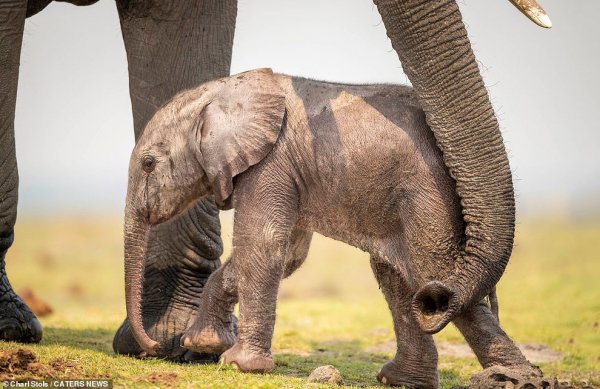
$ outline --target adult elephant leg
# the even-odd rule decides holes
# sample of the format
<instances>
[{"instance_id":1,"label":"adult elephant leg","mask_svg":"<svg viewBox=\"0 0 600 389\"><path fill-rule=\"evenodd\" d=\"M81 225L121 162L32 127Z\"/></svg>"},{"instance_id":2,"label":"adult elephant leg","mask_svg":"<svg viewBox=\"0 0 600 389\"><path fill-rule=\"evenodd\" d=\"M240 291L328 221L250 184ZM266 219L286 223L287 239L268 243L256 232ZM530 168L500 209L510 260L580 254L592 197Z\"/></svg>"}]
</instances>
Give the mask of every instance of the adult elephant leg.
<instances>
[{"instance_id":1,"label":"adult elephant leg","mask_svg":"<svg viewBox=\"0 0 600 389\"><path fill-rule=\"evenodd\" d=\"M14 239L14 225L16 220L18 191L18 177L15 148L14 127L14 120L20 57L23 32L27 8L27 1L16 0L0 2L0 340L8 340L26 342L37 342L41 340L42 334L42 327L31 311L14 292L8 279L5 269L5 256Z\"/></svg>"},{"instance_id":2,"label":"adult elephant leg","mask_svg":"<svg viewBox=\"0 0 600 389\"><path fill-rule=\"evenodd\" d=\"M130 90L136 140L157 108L178 92L216 78L223 77L229 74L234 31L237 11L237 1L199 1L177 0L154 2L131 0L118 0L117 4L128 61L130 80ZM222 252L222 246L217 209L211 200L203 200L180 217L153 230L147 254L145 281L142 305L144 323L150 336L161 343L161 356L176 360L186 360L204 358L180 347L180 335L188 327L207 278L220 264L219 258ZM126 320L115 336L113 347L117 353L139 355L141 351L133 338Z\"/></svg>"},{"instance_id":3,"label":"adult elephant leg","mask_svg":"<svg viewBox=\"0 0 600 389\"><path fill-rule=\"evenodd\" d=\"M375 0L393 47L397 52L404 70L413 85L451 176L455 181L465 223L465 241L460 254L442 273L442 277L423 285L414 297L413 311L423 330L429 333L438 332L459 313L488 295L501 277L511 254L514 235L515 215L512 177L498 122L482 78L457 4L455 0ZM430 301L436 302L435 314L431 314Z\"/></svg>"},{"instance_id":4,"label":"adult elephant leg","mask_svg":"<svg viewBox=\"0 0 600 389\"><path fill-rule=\"evenodd\" d=\"M439 383L437 368L438 355L432 336L421 331L417 322L410 312L412 294L405 281L396 269L386 261L375 257L371 257L371 266L380 288L385 297L392 315L397 345L397 350L394 359L385 364L376 378L384 384L396 386L404 386L410 388L437 388Z\"/></svg>"}]
</instances>

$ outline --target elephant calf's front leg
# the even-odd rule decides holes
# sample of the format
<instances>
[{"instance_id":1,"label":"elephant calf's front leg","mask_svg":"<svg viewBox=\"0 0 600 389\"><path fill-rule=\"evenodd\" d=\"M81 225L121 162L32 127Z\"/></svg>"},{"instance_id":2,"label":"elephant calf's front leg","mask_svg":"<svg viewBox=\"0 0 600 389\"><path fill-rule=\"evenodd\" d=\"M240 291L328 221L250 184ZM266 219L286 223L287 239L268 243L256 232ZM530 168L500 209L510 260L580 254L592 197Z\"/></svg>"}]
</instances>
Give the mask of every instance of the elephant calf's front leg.
<instances>
[{"instance_id":1,"label":"elephant calf's front leg","mask_svg":"<svg viewBox=\"0 0 600 389\"><path fill-rule=\"evenodd\" d=\"M230 260L211 275L205 286L195 321L181 338L181 346L199 353L220 354L233 346L235 339L234 323L232 323L233 309L238 300L237 280L235 279L234 268ZM312 233L297 228L291 235L289 247L289 256L285 263L284 278L292 274L299 268L306 258L312 237Z\"/></svg>"},{"instance_id":2,"label":"elephant calf's front leg","mask_svg":"<svg viewBox=\"0 0 600 389\"><path fill-rule=\"evenodd\" d=\"M240 308L240 317L237 340L233 347L222 354L221 359L223 363L231 364L241 371L261 373L270 371L274 368L274 364L271 353L271 344L275 322L276 300L280 281L283 275L283 255L279 253L268 257L255 253L240 258L232 257L232 263L237 272ZM268 244L263 248L273 247L274 244Z\"/></svg>"},{"instance_id":3,"label":"elephant calf's front leg","mask_svg":"<svg viewBox=\"0 0 600 389\"><path fill-rule=\"evenodd\" d=\"M266 201L244 201L236 211L236 217L234 225L233 252L231 263L234 268L239 298L239 308L240 316L238 326L238 333L235 345L221 356L221 362L233 365L243 372L266 372L275 368L271 352L271 344L276 314L276 301L280 282L283 277L290 244L289 243L293 226L296 222L294 206L295 202L290 202L280 199L270 199ZM268 211L277 208L277 212Z\"/></svg>"}]
</instances>

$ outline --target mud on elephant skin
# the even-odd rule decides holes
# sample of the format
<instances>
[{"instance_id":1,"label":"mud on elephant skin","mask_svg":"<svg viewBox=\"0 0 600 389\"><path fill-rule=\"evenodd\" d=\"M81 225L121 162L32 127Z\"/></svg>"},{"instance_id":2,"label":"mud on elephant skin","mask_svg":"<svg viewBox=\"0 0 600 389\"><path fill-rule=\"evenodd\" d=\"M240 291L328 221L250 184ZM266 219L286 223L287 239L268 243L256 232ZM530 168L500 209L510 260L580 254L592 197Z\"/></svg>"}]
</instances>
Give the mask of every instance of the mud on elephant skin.
<instances>
[{"instance_id":1,"label":"mud on elephant skin","mask_svg":"<svg viewBox=\"0 0 600 389\"><path fill-rule=\"evenodd\" d=\"M220 209L235 208L232 258L210 276L202 296L197 319L181 339L184 346L197 352L225 351L220 359L246 372L266 372L274 367L270 349L275 319L276 298L280 280L298 268L306 256L310 234L314 231L371 252L371 265L392 313L397 341L397 356L383 367L377 378L386 384L420 387L437 387L437 354L431 335L424 331L432 322L449 316L466 338L484 367L495 365L533 369L503 330L485 302L465 303L474 296L462 296L445 283L471 264L463 262L461 254L465 227L461 215L460 198L413 89L397 85L341 85L275 74L269 69L260 69L213 81L177 95L152 117L135 147L130 162L125 228L125 261L127 310L134 337L148 354L155 353L159 345L144 331L140 303L150 227L167 222L197 200L213 194ZM240 301L239 331L233 345L231 331L219 319ZM426 287L430 293L425 305L418 300Z\"/></svg>"}]
</instances>

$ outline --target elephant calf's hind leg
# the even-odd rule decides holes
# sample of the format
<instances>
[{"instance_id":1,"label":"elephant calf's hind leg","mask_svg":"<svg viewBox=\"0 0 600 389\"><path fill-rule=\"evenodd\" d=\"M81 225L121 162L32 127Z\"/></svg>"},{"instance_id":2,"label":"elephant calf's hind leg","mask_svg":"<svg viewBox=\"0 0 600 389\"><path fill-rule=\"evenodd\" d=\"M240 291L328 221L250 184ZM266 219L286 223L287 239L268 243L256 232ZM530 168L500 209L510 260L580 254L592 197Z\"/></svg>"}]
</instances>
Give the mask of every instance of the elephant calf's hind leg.
<instances>
[{"instance_id":1,"label":"elephant calf's hind leg","mask_svg":"<svg viewBox=\"0 0 600 389\"><path fill-rule=\"evenodd\" d=\"M221 354L235 344L235 335L233 319L233 309L238 299L237 286L233 272L232 261L228 261L213 273L206 283L196 317L193 323L181 337L181 347L200 353Z\"/></svg>"},{"instance_id":2,"label":"elephant calf's hind leg","mask_svg":"<svg viewBox=\"0 0 600 389\"><path fill-rule=\"evenodd\" d=\"M471 387L475 389L489 387L493 384L497 384L497 377L506 377L506 381L510 381L518 387L526 387L529 383L531 387L542 388L549 387L549 382L544 381L542 371L537 367L528 362L520 350L502 329L486 302L482 301L453 320L454 323L463 335L476 355L480 363L485 370L475 375L471 382Z\"/></svg>"},{"instance_id":3,"label":"elephant calf's hind leg","mask_svg":"<svg viewBox=\"0 0 600 389\"><path fill-rule=\"evenodd\" d=\"M235 339L235 330L232 322L234 305L238 302L237 282L234 276L234 270L229 260L210 277L205 286L197 316L194 322L181 338L181 345L187 349L202 353L220 354L233 346ZM306 258L312 237L312 233L297 228L292 234L290 240L290 256L286 262L284 278L294 273L302 264Z\"/></svg>"},{"instance_id":4,"label":"elephant calf's hind leg","mask_svg":"<svg viewBox=\"0 0 600 389\"><path fill-rule=\"evenodd\" d=\"M383 366L377 377L379 381L385 384L395 386L404 386L408 388L437 388L439 381L437 370L437 352L432 336L422 332L410 311L411 294L405 281L395 268L386 261L371 257L371 267L389 306L393 319L397 345L396 357Z\"/></svg>"}]
</instances>

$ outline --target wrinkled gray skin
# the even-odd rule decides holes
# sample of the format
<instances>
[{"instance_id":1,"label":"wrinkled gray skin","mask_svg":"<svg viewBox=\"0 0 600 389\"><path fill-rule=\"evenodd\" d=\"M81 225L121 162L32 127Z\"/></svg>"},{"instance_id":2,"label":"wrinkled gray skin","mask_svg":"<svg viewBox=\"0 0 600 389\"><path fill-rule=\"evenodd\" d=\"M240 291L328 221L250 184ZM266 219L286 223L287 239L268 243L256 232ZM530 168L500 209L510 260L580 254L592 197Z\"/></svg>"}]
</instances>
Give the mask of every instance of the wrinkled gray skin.
<instances>
[{"instance_id":1,"label":"wrinkled gray skin","mask_svg":"<svg viewBox=\"0 0 600 389\"><path fill-rule=\"evenodd\" d=\"M461 261L469 271L457 272L443 281L447 288L424 288L420 301L435 301L438 289L457 292L451 307L426 324L425 329L431 331L440 328L459 312L460 307L479 300L491 290L503 272L511 252L514 232L514 200L511 174L496 118L480 75L456 2L452 0L375 0L390 39L415 90L440 149L449 172L455 181L465 223L464 241L461 245ZM130 82L135 128L138 135L154 110L178 91L228 73L235 19L236 1L192 1L177 0L152 2L119 0L118 4L131 77ZM14 118L20 50L25 17L42 9L49 0L8 0L0 2L0 325L0 338L34 342L42 337L39 323L14 293L4 271L4 255L13 241L13 228L16 218L18 179L14 143ZM162 284L171 286L172 297L159 301L160 287L144 291L143 312L145 322L154 339L176 339L192 308L191 297L197 295L202 284L192 275L218 257L212 248L220 249L217 220L212 214L214 206L206 205L212 212L201 211L208 220L200 229L189 221L173 222L172 228L184 231L147 248L147 272L154 268L156 278L162 269L182 270L182 281L171 279L176 272L164 272ZM140 352L126 322L115 338L116 351L136 354ZM187 258L194 241L206 244L207 250L194 249L193 261ZM162 237L170 228L151 230ZM176 324L171 327L164 325L170 319Z\"/></svg>"},{"instance_id":2,"label":"wrinkled gray skin","mask_svg":"<svg viewBox=\"0 0 600 389\"><path fill-rule=\"evenodd\" d=\"M118 0L117 5L128 62L135 133L137 139L147 122L158 107L178 92L206 81L228 75L237 9L237 1L204 1L172 0L158 2L129 0ZM153 286L145 289L143 297L143 318L149 333L163 345L159 356L176 361L215 360L215 356L198 355L179 346L181 333L189 326L191 315L196 309L204 283L213 270L219 267L222 250L217 208L212 201L203 201L190 208L188 212L160 227L152 229L153 243L147 250L146 281ZM36 318L12 290L4 269L4 257L13 240L13 228L16 218L18 178L14 140L14 115L21 43L25 18L42 10L51 1L47 0L0 0L0 339L33 342L41 340L43 330ZM125 321L114 338L113 346L117 353L139 355L142 350L133 338L128 322ZM72 0L75 5L88 5L96 1Z\"/></svg>"},{"instance_id":3,"label":"wrinkled gray skin","mask_svg":"<svg viewBox=\"0 0 600 389\"><path fill-rule=\"evenodd\" d=\"M424 331L434 319L445 314L452 302L444 282L470 265L461 258L465 232L459 195L414 91L409 87L382 85L340 85L273 74L269 69L261 69L210 82L177 96L153 116L136 145L130 161L125 227L125 267L127 312L137 340L150 355L160 348L143 330L140 304L146 248L152 239L147 232L149 227L169 220L201 198L213 195L221 209L235 208L232 258L209 277L194 323L182 338L182 346L198 352L221 353L222 360L246 372L265 372L274 368L270 349L275 319L276 298L280 281L299 267L305 258L313 231L355 246L371 254L371 266L392 312L398 347L396 358L384 366L378 376L382 383L420 387L438 387L437 354L432 337ZM484 366L503 365L537 373L501 328L487 305L479 300L459 308L452 318ZM237 338L233 336L229 320L234 303L240 302L240 316ZM421 304L419 297L425 287L438 293Z\"/></svg>"}]
</instances>

